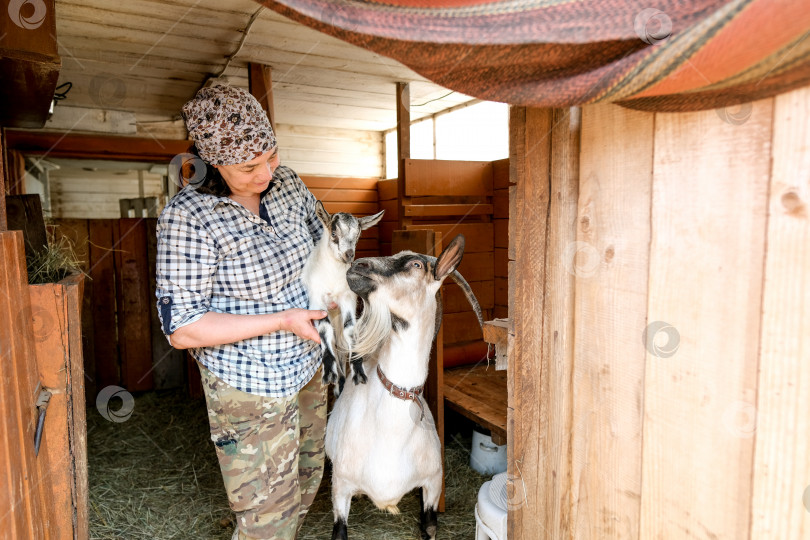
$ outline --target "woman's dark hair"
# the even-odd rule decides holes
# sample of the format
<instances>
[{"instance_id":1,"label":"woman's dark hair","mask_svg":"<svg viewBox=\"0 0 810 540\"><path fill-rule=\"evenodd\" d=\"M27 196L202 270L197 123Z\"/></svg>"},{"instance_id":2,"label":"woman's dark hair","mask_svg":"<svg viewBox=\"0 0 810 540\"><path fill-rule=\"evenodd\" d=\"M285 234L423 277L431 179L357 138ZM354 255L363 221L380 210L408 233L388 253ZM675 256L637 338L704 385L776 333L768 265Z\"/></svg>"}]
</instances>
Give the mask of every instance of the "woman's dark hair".
<instances>
[{"instance_id":1,"label":"woman's dark hair","mask_svg":"<svg viewBox=\"0 0 810 540\"><path fill-rule=\"evenodd\" d=\"M201 162L206 167L205 175L195 187L198 192L209 194L222 197L230 195L231 191L218 170L212 165L204 161L201 157L195 145L193 143L189 148L187 152L199 158L187 163L197 167ZM200 173L195 170L194 173L189 175L193 179ZM185 166L183 176L186 176Z\"/></svg>"}]
</instances>

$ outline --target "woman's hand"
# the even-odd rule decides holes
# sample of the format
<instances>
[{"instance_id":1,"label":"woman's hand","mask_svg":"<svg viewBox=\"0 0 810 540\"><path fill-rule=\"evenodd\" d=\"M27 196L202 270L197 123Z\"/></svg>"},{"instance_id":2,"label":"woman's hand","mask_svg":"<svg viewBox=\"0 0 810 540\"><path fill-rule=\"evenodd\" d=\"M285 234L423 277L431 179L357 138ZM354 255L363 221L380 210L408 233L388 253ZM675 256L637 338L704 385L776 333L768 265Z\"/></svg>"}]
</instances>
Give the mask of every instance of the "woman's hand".
<instances>
[{"instance_id":1,"label":"woman's hand","mask_svg":"<svg viewBox=\"0 0 810 540\"><path fill-rule=\"evenodd\" d=\"M294 308L283 312L284 318L282 329L292 332L301 338L311 340L320 343L320 337L313 325L312 320L322 319L327 316L327 311Z\"/></svg>"}]
</instances>

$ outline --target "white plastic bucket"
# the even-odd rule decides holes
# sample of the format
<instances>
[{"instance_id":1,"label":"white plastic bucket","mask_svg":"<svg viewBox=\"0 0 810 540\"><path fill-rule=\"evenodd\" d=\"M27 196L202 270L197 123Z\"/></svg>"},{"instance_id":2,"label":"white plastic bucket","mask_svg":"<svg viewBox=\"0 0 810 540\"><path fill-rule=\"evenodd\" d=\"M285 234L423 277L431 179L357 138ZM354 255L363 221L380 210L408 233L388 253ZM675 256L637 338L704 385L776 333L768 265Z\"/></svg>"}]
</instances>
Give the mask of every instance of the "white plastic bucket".
<instances>
[{"instance_id":1,"label":"white plastic bucket","mask_svg":"<svg viewBox=\"0 0 810 540\"><path fill-rule=\"evenodd\" d=\"M506 445L497 445L493 443L491 437L473 429L470 464L473 469L482 474L489 475L497 474L506 471L507 467L507 449Z\"/></svg>"}]
</instances>

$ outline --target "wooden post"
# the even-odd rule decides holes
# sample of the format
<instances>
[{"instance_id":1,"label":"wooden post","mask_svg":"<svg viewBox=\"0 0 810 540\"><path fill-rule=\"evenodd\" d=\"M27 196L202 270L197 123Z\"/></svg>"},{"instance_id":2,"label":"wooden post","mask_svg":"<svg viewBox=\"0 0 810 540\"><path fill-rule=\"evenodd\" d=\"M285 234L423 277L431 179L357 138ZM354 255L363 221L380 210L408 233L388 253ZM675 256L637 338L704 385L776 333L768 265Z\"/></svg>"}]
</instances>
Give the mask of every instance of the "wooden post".
<instances>
[{"instance_id":1,"label":"wooden post","mask_svg":"<svg viewBox=\"0 0 810 540\"><path fill-rule=\"evenodd\" d=\"M548 537L547 527L553 526L546 518L545 476L550 475L541 444L547 427L541 421L540 373L543 367L544 303L550 186L549 172L550 168L552 111L512 107L510 111L510 178L516 185L509 227L510 244L514 242L514 249L509 249L516 259L509 263L509 300L515 337L513 350L508 359L508 410L507 427L508 453L507 472L512 484L507 536L513 540L525 540Z\"/></svg>"},{"instance_id":2,"label":"wooden post","mask_svg":"<svg viewBox=\"0 0 810 540\"><path fill-rule=\"evenodd\" d=\"M274 110L272 86L272 68L267 65L250 62L248 66L249 91L259 102L267 114L272 127L275 133L276 127L274 117Z\"/></svg>"},{"instance_id":3,"label":"wooden post","mask_svg":"<svg viewBox=\"0 0 810 540\"><path fill-rule=\"evenodd\" d=\"M5 136L5 130L0 126L0 231L3 231L7 230L7 222L5 200L6 191L5 168L6 141Z\"/></svg>"},{"instance_id":4,"label":"wooden post","mask_svg":"<svg viewBox=\"0 0 810 540\"><path fill-rule=\"evenodd\" d=\"M397 188L398 190L398 206L399 228L404 229L406 224L412 223L412 218L406 216L403 207L411 199L405 195L405 172L406 164L405 160L410 158L410 91L408 83L397 83L396 87L397 137L397 152L398 174Z\"/></svg>"}]
</instances>

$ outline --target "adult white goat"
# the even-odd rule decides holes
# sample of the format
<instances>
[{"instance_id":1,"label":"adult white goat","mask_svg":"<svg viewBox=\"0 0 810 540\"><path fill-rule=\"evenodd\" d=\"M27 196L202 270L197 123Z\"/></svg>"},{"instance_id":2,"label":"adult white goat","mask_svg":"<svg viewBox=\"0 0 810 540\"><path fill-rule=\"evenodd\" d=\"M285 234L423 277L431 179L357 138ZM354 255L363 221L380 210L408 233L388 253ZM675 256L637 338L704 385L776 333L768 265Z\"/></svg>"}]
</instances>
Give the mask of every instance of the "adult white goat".
<instances>
[{"instance_id":1,"label":"adult white goat","mask_svg":"<svg viewBox=\"0 0 810 540\"><path fill-rule=\"evenodd\" d=\"M333 464L332 495L334 518L333 539L347 540L347 521L353 494L365 494L380 508L398 514L397 505L403 495L416 488L420 489L420 527L423 540L435 539L437 527L436 511L442 488L441 446L432 416L422 397L422 390L428 374L429 354L441 321L439 288L446 277L451 276L462 289L483 325L481 309L468 284L456 270L463 256L464 236L454 238L438 258L405 251L389 257L365 258L355 261L347 274L348 284L364 301L364 311L359 320L354 355L364 355L370 372L368 385L349 385L336 401L327 425L326 452Z\"/></svg>"},{"instance_id":2,"label":"adult white goat","mask_svg":"<svg viewBox=\"0 0 810 540\"><path fill-rule=\"evenodd\" d=\"M326 230L313 250L303 269L302 279L308 291L310 310L327 310L329 314L328 319L315 320L315 324L320 336L323 355L323 382L328 383L337 383L336 394L342 391L345 378L345 359L348 355L340 353L335 345L336 332L340 333L343 347L351 352L356 318L357 296L348 286L346 274L354 258L355 250L361 231L369 228L378 223L385 210L371 216L358 218L348 213L328 214L321 201L316 201L316 214ZM362 359L356 359L352 364L354 383L365 383L367 379L362 367ZM337 308L328 311L330 303L337 303Z\"/></svg>"}]
</instances>

